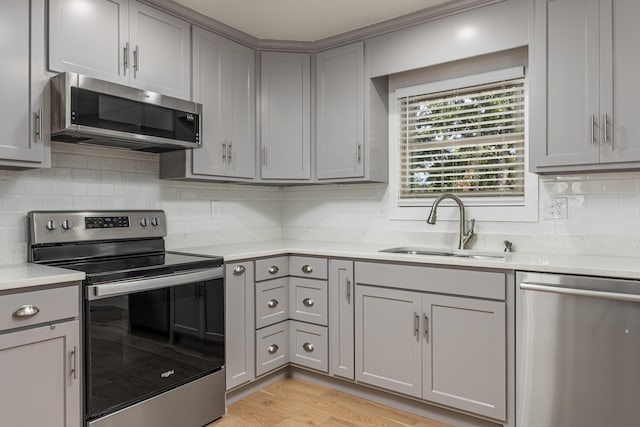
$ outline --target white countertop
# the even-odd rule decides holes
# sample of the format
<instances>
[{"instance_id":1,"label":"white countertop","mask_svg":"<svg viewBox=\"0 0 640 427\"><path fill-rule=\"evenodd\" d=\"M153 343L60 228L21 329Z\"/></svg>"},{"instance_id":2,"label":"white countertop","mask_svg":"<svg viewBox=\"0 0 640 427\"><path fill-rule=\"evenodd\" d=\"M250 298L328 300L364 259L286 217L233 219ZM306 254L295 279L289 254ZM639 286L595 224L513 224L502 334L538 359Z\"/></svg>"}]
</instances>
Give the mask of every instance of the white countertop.
<instances>
[{"instance_id":1,"label":"white countertop","mask_svg":"<svg viewBox=\"0 0 640 427\"><path fill-rule=\"evenodd\" d=\"M28 263L8 265L0 266L0 291L15 290L31 287L69 282L80 281L85 278L85 273L76 271L36 264Z\"/></svg>"},{"instance_id":2,"label":"white countertop","mask_svg":"<svg viewBox=\"0 0 640 427\"><path fill-rule=\"evenodd\" d=\"M446 256L438 256L395 254L379 252L379 250L402 245L384 244L369 244L309 241L268 241L172 249L172 250L211 255L223 256L226 262L285 254L296 254L361 259L417 263L436 265L462 266L495 269L561 273L635 279L640 279L640 259L608 256L582 255L566 255L516 252L509 254L503 259L474 259ZM466 252L473 254L487 254L487 252L477 252L472 250ZM434 250L452 250L449 248L427 248ZM505 253L494 253L499 256Z\"/></svg>"}]
</instances>

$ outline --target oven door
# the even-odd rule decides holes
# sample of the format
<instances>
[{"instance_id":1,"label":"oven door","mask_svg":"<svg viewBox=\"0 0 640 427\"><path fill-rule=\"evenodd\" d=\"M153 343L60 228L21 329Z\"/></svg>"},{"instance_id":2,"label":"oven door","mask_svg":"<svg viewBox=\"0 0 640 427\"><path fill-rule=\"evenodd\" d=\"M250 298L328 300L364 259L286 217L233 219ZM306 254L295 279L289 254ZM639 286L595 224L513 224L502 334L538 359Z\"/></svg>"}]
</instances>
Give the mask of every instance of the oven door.
<instances>
[{"instance_id":1,"label":"oven door","mask_svg":"<svg viewBox=\"0 0 640 427\"><path fill-rule=\"evenodd\" d=\"M224 330L224 290L223 267L159 277L86 286L85 322L86 364L86 416L88 421L104 416L224 368L225 347Z\"/></svg>"}]
</instances>

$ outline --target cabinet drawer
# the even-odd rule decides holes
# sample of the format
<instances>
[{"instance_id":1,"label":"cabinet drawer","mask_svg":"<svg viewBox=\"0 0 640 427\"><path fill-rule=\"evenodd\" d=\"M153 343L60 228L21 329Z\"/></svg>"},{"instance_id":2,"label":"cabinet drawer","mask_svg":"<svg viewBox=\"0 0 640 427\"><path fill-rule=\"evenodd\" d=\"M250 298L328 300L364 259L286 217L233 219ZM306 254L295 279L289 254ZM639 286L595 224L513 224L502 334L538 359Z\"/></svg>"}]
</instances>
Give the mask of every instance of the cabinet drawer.
<instances>
[{"instance_id":1,"label":"cabinet drawer","mask_svg":"<svg viewBox=\"0 0 640 427\"><path fill-rule=\"evenodd\" d=\"M259 259L255 261L256 281L260 281L289 276L289 257L285 256L281 257L277 257L264 259Z\"/></svg>"},{"instance_id":2,"label":"cabinet drawer","mask_svg":"<svg viewBox=\"0 0 640 427\"><path fill-rule=\"evenodd\" d=\"M282 366L289 362L289 322L285 321L256 331L256 376L259 376L272 370Z\"/></svg>"},{"instance_id":3,"label":"cabinet drawer","mask_svg":"<svg viewBox=\"0 0 640 427\"><path fill-rule=\"evenodd\" d=\"M296 320L309 322L325 326L327 326L328 313L327 294L327 282L322 280L307 279L292 277L289 280L289 290L290 318Z\"/></svg>"},{"instance_id":4,"label":"cabinet drawer","mask_svg":"<svg viewBox=\"0 0 640 427\"><path fill-rule=\"evenodd\" d=\"M324 372L328 372L328 339L327 328L320 326L294 321L289 321L290 350L290 361L293 363L318 370Z\"/></svg>"},{"instance_id":5,"label":"cabinet drawer","mask_svg":"<svg viewBox=\"0 0 640 427\"><path fill-rule=\"evenodd\" d=\"M320 279L327 279L327 274L328 264L326 258L321 258L297 256L291 256L289 259L289 274L292 276Z\"/></svg>"},{"instance_id":6,"label":"cabinet drawer","mask_svg":"<svg viewBox=\"0 0 640 427\"><path fill-rule=\"evenodd\" d=\"M59 288L34 291L0 296L0 330L10 329L44 323L53 322L62 319L77 317L79 313L80 298L78 285ZM23 317L17 315L18 310L28 306L35 306L39 311L35 315Z\"/></svg>"},{"instance_id":7,"label":"cabinet drawer","mask_svg":"<svg viewBox=\"0 0 640 427\"><path fill-rule=\"evenodd\" d=\"M282 278L256 283L256 328L258 329L282 321L287 320L289 316L289 278Z\"/></svg>"}]
</instances>

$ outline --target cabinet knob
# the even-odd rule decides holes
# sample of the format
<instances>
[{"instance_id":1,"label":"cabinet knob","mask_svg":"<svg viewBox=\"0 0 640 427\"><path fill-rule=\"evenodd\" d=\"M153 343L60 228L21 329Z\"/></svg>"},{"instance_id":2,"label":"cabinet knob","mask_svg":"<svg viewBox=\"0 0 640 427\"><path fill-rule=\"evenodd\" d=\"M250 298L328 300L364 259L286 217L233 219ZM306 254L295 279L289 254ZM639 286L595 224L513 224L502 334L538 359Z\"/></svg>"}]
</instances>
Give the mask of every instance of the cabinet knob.
<instances>
[{"instance_id":1,"label":"cabinet knob","mask_svg":"<svg viewBox=\"0 0 640 427\"><path fill-rule=\"evenodd\" d=\"M274 344L271 344L267 349L268 353L271 354L275 354L278 350L279 349L278 345Z\"/></svg>"},{"instance_id":2,"label":"cabinet knob","mask_svg":"<svg viewBox=\"0 0 640 427\"><path fill-rule=\"evenodd\" d=\"M40 310L39 309L39 308L33 305L24 305L19 308L13 313L13 317L18 318L27 318L32 317L38 314Z\"/></svg>"},{"instance_id":3,"label":"cabinet knob","mask_svg":"<svg viewBox=\"0 0 640 427\"><path fill-rule=\"evenodd\" d=\"M303 347L304 351L309 352L309 353L314 351L314 347L313 344L306 342L308 343L304 343L302 347Z\"/></svg>"},{"instance_id":4,"label":"cabinet knob","mask_svg":"<svg viewBox=\"0 0 640 427\"><path fill-rule=\"evenodd\" d=\"M302 302L305 307L312 307L314 305L315 301L313 299L309 298L305 298Z\"/></svg>"},{"instance_id":5,"label":"cabinet knob","mask_svg":"<svg viewBox=\"0 0 640 427\"><path fill-rule=\"evenodd\" d=\"M233 274L238 276L243 274L246 270L245 266L243 265L236 265L233 270Z\"/></svg>"},{"instance_id":6,"label":"cabinet knob","mask_svg":"<svg viewBox=\"0 0 640 427\"><path fill-rule=\"evenodd\" d=\"M309 265L305 265L302 267L302 271L305 273L312 273L313 271L313 267Z\"/></svg>"},{"instance_id":7,"label":"cabinet knob","mask_svg":"<svg viewBox=\"0 0 640 427\"><path fill-rule=\"evenodd\" d=\"M277 307L278 303L278 300L274 299L270 299L267 304L269 308L273 308Z\"/></svg>"},{"instance_id":8,"label":"cabinet knob","mask_svg":"<svg viewBox=\"0 0 640 427\"><path fill-rule=\"evenodd\" d=\"M269 273L272 274L277 274L279 272L279 268L277 266L273 265L268 270Z\"/></svg>"}]
</instances>

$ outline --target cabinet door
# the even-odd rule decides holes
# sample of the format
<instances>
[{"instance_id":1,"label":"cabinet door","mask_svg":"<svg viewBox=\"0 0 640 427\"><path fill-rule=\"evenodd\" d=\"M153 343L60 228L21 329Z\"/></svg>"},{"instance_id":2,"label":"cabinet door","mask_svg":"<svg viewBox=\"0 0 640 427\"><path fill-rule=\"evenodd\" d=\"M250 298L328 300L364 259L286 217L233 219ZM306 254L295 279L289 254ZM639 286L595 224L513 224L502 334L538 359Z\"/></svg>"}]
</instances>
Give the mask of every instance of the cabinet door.
<instances>
[{"instance_id":1,"label":"cabinet door","mask_svg":"<svg viewBox=\"0 0 640 427\"><path fill-rule=\"evenodd\" d=\"M416 397L422 397L422 370L420 329L421 293L358 285L356 289L355 321L356 357L356 381L369 384Z\"/></svg>"},{"instance_id":2,"label":"cabinet door","mask_svg":"<svg viewBox=\"0 0 640 427\"><path fill-rule=\"evenodd\" d=\"M135 1L131 1L129 5L130 9L130 41L132 52L132 74L131 85L139 88L157 92L182 99L190 99L190 68L191 64L190 45L190 24L184 21Z\"/></svg>"},{"instance_id":3,"label":"cabinet door","mask_svg":"<svg viewBox=\"0 0 640 427\"><path fill-rule=\"evenodd\" d=\"M0 55L9 66L4 68L3 77L0 82L0 91L2 98L0 105L0 125L3 131L0 140L0 164L22 167L39 167L44 160L45 150L44 143L48 120L44 122L45 118L46 96L44 89L46 76L43 83L44 61L45 53L43 48L44 4L42 0L25 1L21 0L11 0L4 3L0 15L0 27L6 36L0 37Z\"/></svg>"},{"instance_id":4,"label":"cabinet door","mask_svg":"<svg viewBox=\"0 0 640 427\"><path fill-rule=\"evenodd\" d=\"M317 120L316 137L316 147L317 175L319 179L362 177L364 173L363 162L364 122L364 52L363 43L361 42L317 54L316 94L316 116Z\"/></svg>"},{"instance_id":5,"label":"cabinet door","mask_svg":"<svg viewBox=\"0 0 640 427\"><path fill-rule=\"evenodd\" d=\"M193 32L193 101L201 103L203 107L202 122L202 148L195 150L191 150L193 174L226 176L227 163L226 140L227 136L226 123L223 119L223 112L226 107L226 100L223 96L226 91L223 79L223 55L226 40L210 32L194 27Z\"/></svg>"},{"instance_id":6,"label":"cabinet door","mask_svg":"<svg viewBox=\"0 0 640 427\"><path fill-rule=\"evenodd\" d=\"M238 178L255 178L256 172L255 158L256 154L256 111L255 88L255 55L253 50L232 42L227 42L227 70L224 86L231 92L224 98L229 100L224 107L229 117L225 120L230 129L227 141L227 159L230 166L227 175Z\"/></svg>"},{"instance_id":7,"label":"cabinet door","mask_svg":"<svg viewBox=\"0 0 640 427\"><path fill-rule=\"evenodd\" d=\"M329 371L331 375L354 379L354 312L353 297L354 293L353 262L342 260L330 260L329 267L329 330L330 348Z\"/></svg>"},{"instance_id":8,"label":"cabinet door","mask_svg":"<svg viewBox=\"0 0 640 427\"><path fill-rule=\"evenodd\" d=\"M640 161L640 102L640 84L637 71L640 67L640 55L636 41L640 39L640 28L637 23L640 16L640 2L633 0L601 0L601 7L601 114L601 163Z\"/></svg>"},{"instance_id":9,"label":"cabinet door","mask_svg":"<svg viewBox=\"0 0 640 427\"><path fill-rule=\"evenodd\" d=\"M129 0L49 0L49 68L53 71L61 72L66 71L79 73L100 79L122 84L129 84L129 70L124 66L129 59L126 48L129 40Z\"/></svg>"},{"instance_id":10,"label":"cabinet door","mask_svg":"<svg viewBox=\"0 0 640 427\"><path fill-rule=\"evenodd\" d=\"M0 374L2 378L4 391L0 400L0 411L3 425L15 427L48 426L53 427L79 427L81 419L80 402L80 382L79 325L77 320L0 335Z\"/></svg>"},{"instance_id":11,"label":"cabinet door","mask_svg":"<svg viewBox=\"0 0 640 427\"><path fill-rule=\"evenodd\" d=\"M305 54L263 52L261 58L261 119L262 179L310 179L310 56Z\"/></svg>"},{"instance_id":12,"label":"cabinet door","mask_svg":"<svg viewBox=\"0 0 640 427\"><path fill-rule=\"evenodd\" d=\"M501 420L506 420L506 330L505 303L501 302L427 294L422 296L423 312L423 399L428 400Z\"/></svg>"},{"instance_id":13,"label":"cabinet door","mask_svg":"<svg viewBox=\"0 0 640 427\"><path fill-rule=\"evenodd\" d=\"M226 386L227 390L234 388L253 379L255 375L254 348L255 344L254 331L254 284L253 280L254 274L253 261L226 265L225 284L225 302L226 372Z\"/></svg>"},{"instance_id":14,"label":"cabinet door","mask_svg":"<svg viewBox=\"0 0 640 427\"><path fill-rule=\"evenodd\" d=\"M535 12L534 77L532 123L531 161L534 167L589 164L597 164L599 160L599 33L599 0L535 0Z\"/></svg>"}]
</instances>

